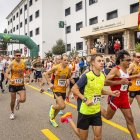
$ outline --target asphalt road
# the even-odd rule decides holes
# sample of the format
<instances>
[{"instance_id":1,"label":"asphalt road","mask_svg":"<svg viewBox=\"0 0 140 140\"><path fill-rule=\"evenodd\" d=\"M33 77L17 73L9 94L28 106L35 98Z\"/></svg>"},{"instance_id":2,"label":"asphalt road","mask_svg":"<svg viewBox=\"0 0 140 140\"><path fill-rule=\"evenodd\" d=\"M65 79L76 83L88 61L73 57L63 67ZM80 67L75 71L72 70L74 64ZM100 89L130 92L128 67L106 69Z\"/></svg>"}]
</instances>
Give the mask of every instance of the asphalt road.
<instances>
[{"instance_id":1,"label":"asphalt road","mask_svg":"<svg viewBox=\"0 0 140 140\"><path fill-rule=\"evenodd\" d=\"M39 91L39 87L37 83L34 83L26 87L27 93L27 98L26 103L22 104L21 103L20 110L15 112L16 116L16 120L11 120L9 119L10 111L10 95L7 90L4 94L0 94L0 140L45 140L49 139L54 140L78 140L77 136L75 134L69 125L70 124L61 124L60 120L60 116L58 115L56 119L59 124L59 128L54 128L54 127L50 125L49 120L48 114L50 106L50 105L54 103L55 101L52 94L48 94L46 91L45 94L40 94ZM123 116L119 110L118 110L115 115L113 119L110 121L103 119L103 121L102 140L130 140L132 139L126 128L125 120ZM137 131L139 134L140 132L140 110L135 100L132 106L133 115L135 120ZM69 111L73 113L73 118L76 123L77 118L76 103L75 99L71 99L72 104L68 104L65 110L64 111L65 113ZM107 101L105 96L103 99L102 97L102 105L107 108ZM88 140L92 140L93 138L92 139L93 134L91 129L90 127ZM52 136L54 135L55 137Z\"/></svg>"}]
</instances>

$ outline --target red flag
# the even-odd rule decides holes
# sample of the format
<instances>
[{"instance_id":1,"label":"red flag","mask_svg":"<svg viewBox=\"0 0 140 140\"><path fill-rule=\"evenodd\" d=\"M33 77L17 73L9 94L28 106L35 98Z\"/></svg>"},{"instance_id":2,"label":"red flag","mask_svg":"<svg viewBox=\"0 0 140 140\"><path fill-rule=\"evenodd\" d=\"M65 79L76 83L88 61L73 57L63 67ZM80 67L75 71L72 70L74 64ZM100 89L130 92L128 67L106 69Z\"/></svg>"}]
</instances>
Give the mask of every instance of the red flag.
<instances>
[{"instance_id":1,"label":"red flag","mask_svg":"<svg viewBox=\"0 0 140 140\"><path fill-rule=\"evenodd\" d=\"M140 11L138 14L138 30L140 30Z\"/></svg>"},{"instance_id":2,"label":"red flag","mask_svg":"<svg viewBox=\"0 0 140 140\"><path fill-rule=\"evenodd\" d=\"M139 4L138 17L138 29L140 32L140 0L139 0Z\"/></svg>"}]
</instances>

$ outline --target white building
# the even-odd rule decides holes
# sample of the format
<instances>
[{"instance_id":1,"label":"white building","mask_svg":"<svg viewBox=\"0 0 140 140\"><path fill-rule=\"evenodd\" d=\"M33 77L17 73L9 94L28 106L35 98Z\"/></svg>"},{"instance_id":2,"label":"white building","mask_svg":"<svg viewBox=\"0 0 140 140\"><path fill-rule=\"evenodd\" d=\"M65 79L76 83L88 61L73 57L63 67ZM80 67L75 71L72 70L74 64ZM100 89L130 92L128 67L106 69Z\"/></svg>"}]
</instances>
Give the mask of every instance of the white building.
<instances>
[{"instance_id":1,"label":"white building","mask_svg":"<svg viewBox=\"0 0 140 140\"><path fill-rule=\"evenodd\" d=\"M58 21L63 19L63 15L62 8L63 10L62 4L62 0L21 0L21 1L13 10L7 17L8 23L8 33L11 33L21 35L26 35L30 36L35 43L39 46L39 55L43 57L45 56L45 53L43 52L48 52L58 39L62 38L62 36L63 30L60 30L58 27ZM24 47L26 46L22 45L10 44L8 48L9 51L15 50L20 48L21 49L23 50L23 55L24 53ZM27 51L27 55L29 54Z\"/></svg>"},{"instance_id":2,"label":"white building","mask_svg":"<svg viewBox=\"0 0 140 140\"><path fill-rule=\"evenodd\" d=\"M139 4L137 0L116 0L118 1L110 0L22 0L7 17L9 23L8 28L8 33L28 35L39 45L40 51L39 55L44 56L44 52L51 50L51 47L55 44L57 40L61 38L67 43L67 48L69 52L74 49L80 52L80 55L85 55L86 52L90 53L90 49L93 47L93 43L99 41L103 43L105 42L112 41L112 43L117 39L119 39L121 43L122 48L128 49L133 48L137 40L136 33L137 35L137 18L138 12L137 14ZM65 21L66 27L66 37L65 34L65 29L58 27L58 21ZM14 45L14 48L19 47L19 45ZM21 48L24 48L24 45L20 45ZM12 50L12 47L9 47L10 51ZM16 15L18 11L18 16Z\"/></svg>"}]
</instances>

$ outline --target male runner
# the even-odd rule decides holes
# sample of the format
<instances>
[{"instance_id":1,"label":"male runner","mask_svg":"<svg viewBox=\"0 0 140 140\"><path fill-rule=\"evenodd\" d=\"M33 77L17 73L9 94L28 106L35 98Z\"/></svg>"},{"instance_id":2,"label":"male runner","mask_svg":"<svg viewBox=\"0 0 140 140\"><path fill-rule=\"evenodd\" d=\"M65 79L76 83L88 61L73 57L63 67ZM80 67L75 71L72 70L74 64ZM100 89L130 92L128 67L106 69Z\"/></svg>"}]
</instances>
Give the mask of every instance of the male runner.
<instances>
[{"instance_id":1,"label":"male runner","mask_svg":"<svg viewBox=\"0 0 140 140\"><path fill-rule=\"evenodd\" d=\"M6 74L5 75L7 79L8 77L9 83L9 91L11 95L11 104L10 102L11 110L10 118L11 120L15 119L14 109L15 105L15 100L16 102L16 110L20 109L19 108L19 104L21 103L24 103L26 99L26 95L24 83L24 76L25 64L23 60L21 60L21 52L18 50L17 49L14 53L15 60L13 60L11 64L9 66L6 72ZM16 93L18 93L20 97L18 98L20 99L16 99Z\"/></svg>"},{"instance_id":2,"label":"male runner","mask_svg":"<svg viewBox=\"0 0 140 140\"><path fill-rule=\"evenodd\" d=\"M131 81L132 85L130 86L129 87L129 100L131 105L134 99L135 97L140 108L140 78L133 78ZM128 69L128 73L133 76L133 75L140 74L140 53L137 52L133 54L133 61L130 65Z\"/></svg>"},{"instance_id":3,"label":"male runner","mask_svg":"<svg viewBox=\"0 0 140 140\"><path fill-rule=\"evenodd\" d=\"M65 101L64 103L66 96L67 80L71 75L71 72L68 66L68 58L65 54L63 57L62 55L62 59L60 64L56 66L55 66L49 70L46 74L46 78L50 88L53 90L54 96L56 99L56 104L52 105L51 106L49 114L50 119L50 123L55 127L58 127L58 125L55 120L56 115L57 115L60 110L64 110L65 106ZM51 83L50 77L48 77L52 74L56 75L55 76L54 79L54 83L55 84Z\"/></svg>"},{"instance_id":4,"label":"male runner","mask_svg":"<svg viewBox=\"0 0 140 140\"><path fill-rule=\"evenodd\" d=\"M117 109L119 108L123 114L126 121L127 127L130 132L131 136L132 136L133 140L138 140L136 130L134 123L134 121L130 106L128 96L128 86L131 85L130 78L133 78L139 75L136 75L129 77L129 75L127 72L127 70L131 61L131 60L130 56L128 52L124 50L120 50L117 55L116 62L117 66L113 68L107 76L106 79L106 84L109 85L110 85L112 91L117 90L121 91L120 92L120 96L118 97L109 96L108 101L108 106L107 111L103 108L101 108L101 112L103 116L107 119L112 119L114 115L115 114Z\"/></svg>"}]
</instances>

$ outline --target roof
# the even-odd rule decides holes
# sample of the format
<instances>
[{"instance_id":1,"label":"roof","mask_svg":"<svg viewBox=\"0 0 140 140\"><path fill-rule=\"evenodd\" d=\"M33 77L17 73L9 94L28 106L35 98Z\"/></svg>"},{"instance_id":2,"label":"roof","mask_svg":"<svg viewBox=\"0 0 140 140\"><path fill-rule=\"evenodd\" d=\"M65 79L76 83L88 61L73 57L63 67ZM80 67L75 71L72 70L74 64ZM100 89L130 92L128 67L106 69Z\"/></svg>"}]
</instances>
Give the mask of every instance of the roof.
<instances>
[{"instance_id":1,"label":"roof","mask_svg":"<svg viewBox=\"0 0 140 140\"><path fill-rule=\"evenodd\" d=\"M21 3L25 1L26 0L21 0L17 5L12 11L13 12L9 12L11 13L5 18L8 19L14 12L21 4Z\"/></svg>"}]
</instances>

